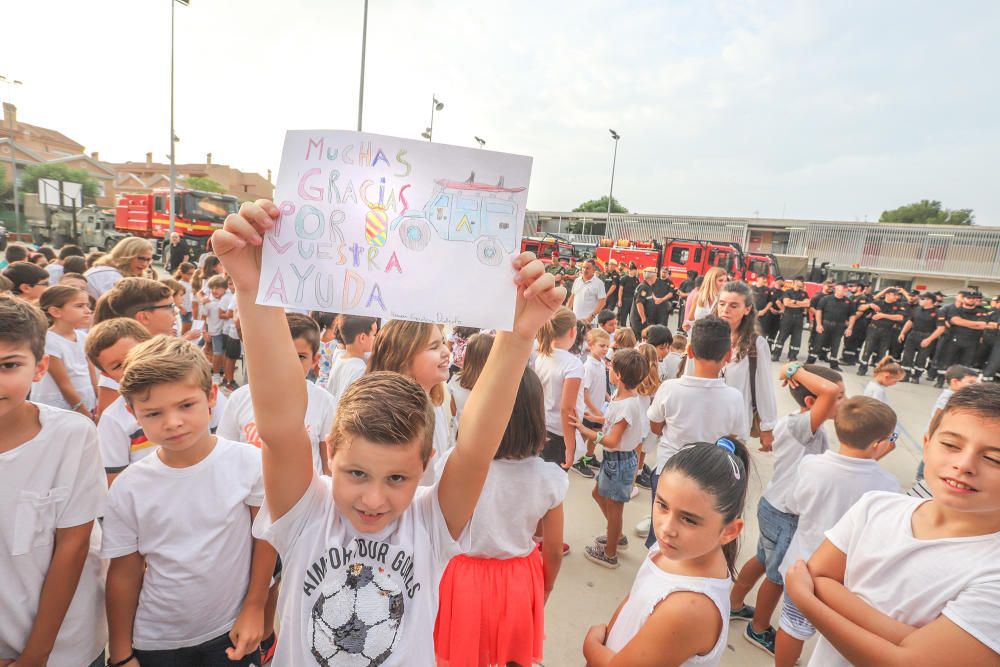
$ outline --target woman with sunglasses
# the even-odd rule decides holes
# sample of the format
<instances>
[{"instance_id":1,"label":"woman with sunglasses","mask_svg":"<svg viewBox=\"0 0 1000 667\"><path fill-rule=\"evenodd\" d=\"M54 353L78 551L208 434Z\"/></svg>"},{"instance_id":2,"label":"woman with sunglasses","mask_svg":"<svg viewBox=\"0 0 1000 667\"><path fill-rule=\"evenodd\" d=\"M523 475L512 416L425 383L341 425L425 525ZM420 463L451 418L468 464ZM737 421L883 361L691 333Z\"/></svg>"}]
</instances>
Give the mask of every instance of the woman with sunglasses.
<instances>
[{"instance_id":1,"label":"woman with sunglasses","mask_svg":"<svg viewBox=\"0 0 1000 667\"><path fill-rule=\"evenodd\" d=\"M145 277L146 273L151 266L154 252L153 245L145 239L134 237L127 237L118 242L110 252L97 260L92 267L84 274L88 284L88 293L96 299L116 285L123 277Z\"/></svg>"}]
</instances>

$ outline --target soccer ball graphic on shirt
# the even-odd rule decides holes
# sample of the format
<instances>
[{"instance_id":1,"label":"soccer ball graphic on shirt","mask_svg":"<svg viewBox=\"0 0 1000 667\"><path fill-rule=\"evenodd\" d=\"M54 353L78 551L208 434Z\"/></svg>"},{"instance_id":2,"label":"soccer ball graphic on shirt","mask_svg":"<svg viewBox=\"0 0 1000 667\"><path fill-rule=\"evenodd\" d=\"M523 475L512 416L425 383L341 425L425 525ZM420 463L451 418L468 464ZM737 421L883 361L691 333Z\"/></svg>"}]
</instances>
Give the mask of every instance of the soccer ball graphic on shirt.
<instances>
[{"instance_id":1,"label":"soccer ball graphic on shirt","mask_svg":"<svg viewBox=\"0 0 1000 667\"><path fill-rule=\"evenodd\" d=\"M354 563L333 574L324 583L321 592L312 609L312 654L322 667L372 667L383 664L391 655L399 637L399 628L404 612L404 598L402 590L381 567L374 569L369 565Z\"/></svg>"}]
</instances>

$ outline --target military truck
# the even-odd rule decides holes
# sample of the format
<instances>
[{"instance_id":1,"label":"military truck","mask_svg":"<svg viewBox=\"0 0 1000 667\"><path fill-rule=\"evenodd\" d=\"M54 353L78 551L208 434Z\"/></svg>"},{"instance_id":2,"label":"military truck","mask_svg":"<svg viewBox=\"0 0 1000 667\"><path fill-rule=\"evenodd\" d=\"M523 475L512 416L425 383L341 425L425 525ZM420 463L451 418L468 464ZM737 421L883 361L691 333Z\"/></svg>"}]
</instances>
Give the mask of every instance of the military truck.
<instances>
[{"instance_id":1,"label":"military truck","mask_svg":"<svg viewBox=\"0 0 1000 667\"><path fill-rule=\"evenodd\" d=\"M36 245L48 244L56 248L72 243L80 246L86 250L92 249L109 250L121 239L129 235L115 230L115 210L91 205L76 208L44 205L39 202L37 194L27 192L24 197L25 212L32 238L32 242Z\"/></svg>"}]
</instances>

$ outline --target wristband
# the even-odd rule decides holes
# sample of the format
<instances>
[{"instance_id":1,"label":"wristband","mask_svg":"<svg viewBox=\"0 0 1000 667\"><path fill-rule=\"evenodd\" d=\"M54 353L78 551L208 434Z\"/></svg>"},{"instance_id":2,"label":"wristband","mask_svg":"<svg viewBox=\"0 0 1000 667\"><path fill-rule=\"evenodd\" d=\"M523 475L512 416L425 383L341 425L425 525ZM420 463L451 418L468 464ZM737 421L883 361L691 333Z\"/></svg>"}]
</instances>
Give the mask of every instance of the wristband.
<instances>
[{"instance_id":1,"label":"wristband","mask_svg":"<svg viewBox=\"0 0 1000 667\"><path fill-rule=\"evenodd\" d=\"M83 401L81 400L76 403L71 409L72 411L76 411L83 406Z\"/></svg>"},{"instance_id":2,"label":"wristband","mask_svg":"<svg viewBox=\"0 0 1000 667\"><path fill-rule=\"evenodd\" d=\"M797 371L802 368L802 365L796 362L794 362L789 364L786 370L785 375L786 379L791 380Z\"/></svg>"},{"instance_id":3,"label":"wristband","mask_svg":"<svg viewBox=\"0 0 1000 667\"><path fill-rule=\"evenodd\" d=\"M603 431L598 431L597 434L595 441L595 444L600 444L604 436L604 435Z\"/></svg>"},{"instance_id":4,"label":"wristband","mask_svg":"<svg viewBox=\"0 0 1000 667\"><path fill-rule=\"evenodd\" d=\"M121 661L112 663L110 657L107 663L107 667L123 667L131 661L137 659L133 651L126 659Z\"/></svg>"}]
</instances>

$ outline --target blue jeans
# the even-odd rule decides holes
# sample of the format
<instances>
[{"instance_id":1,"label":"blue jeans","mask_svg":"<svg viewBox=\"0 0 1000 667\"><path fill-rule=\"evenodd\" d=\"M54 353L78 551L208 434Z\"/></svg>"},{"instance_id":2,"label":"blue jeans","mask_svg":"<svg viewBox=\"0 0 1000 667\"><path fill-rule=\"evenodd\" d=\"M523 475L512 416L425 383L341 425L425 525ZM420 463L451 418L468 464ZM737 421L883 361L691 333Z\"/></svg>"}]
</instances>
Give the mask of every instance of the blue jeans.
<instances>
[{"instance_id":1,"label":"blue jeans","mask_svg":"<svg viewBox=\"0 0 1000 667\"><path fill-rule=\"evenodd\" d=\"M757 514L759 527L759 536L756 557L765 567L765 573L769 581L778 585L783 585L783 580L779 568L797 528L798 515L782 512L773 507L763 496L759 501Z\"/></svg>"}]
</instances>

